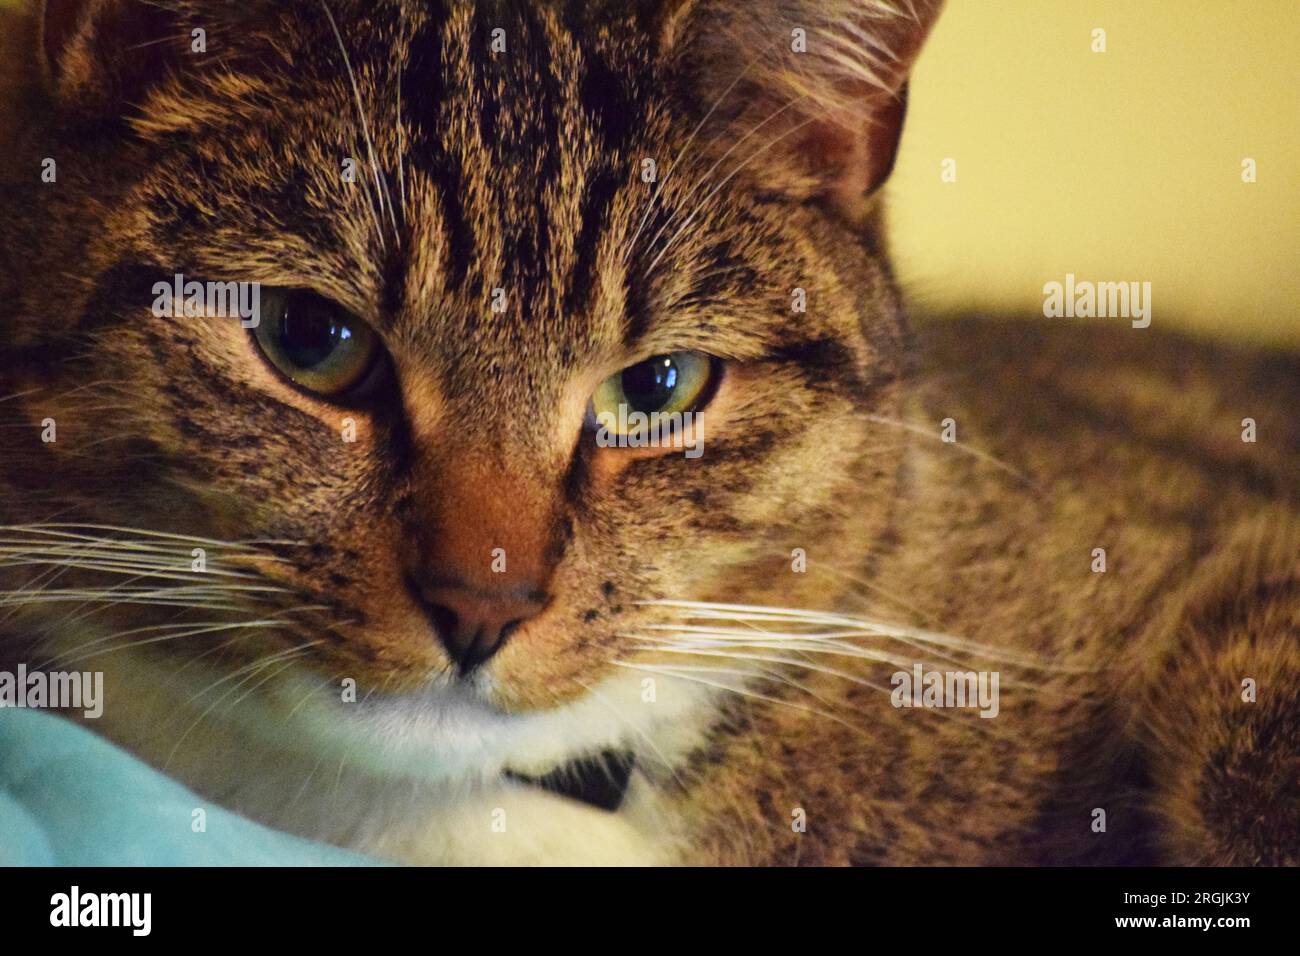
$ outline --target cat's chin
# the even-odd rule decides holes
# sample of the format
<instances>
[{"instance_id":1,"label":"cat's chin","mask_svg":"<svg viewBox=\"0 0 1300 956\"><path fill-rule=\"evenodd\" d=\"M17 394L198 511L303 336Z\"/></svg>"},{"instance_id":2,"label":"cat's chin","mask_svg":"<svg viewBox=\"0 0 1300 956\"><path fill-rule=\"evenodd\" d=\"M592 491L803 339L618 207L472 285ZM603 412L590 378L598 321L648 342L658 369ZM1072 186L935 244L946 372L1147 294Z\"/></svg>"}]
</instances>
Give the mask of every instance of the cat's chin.
<instances>
[{"instance_id":1,"label":"cat's chin","mask_svg":"<svg viewBox=\"0 0 1300 956\"><path fill-rule=\"evenodd\" d=\"M719 711L717 690L696 682L663 680L649 687L641 674L620 669L604 676L592 675L584 695L551 709L509 713L492 703L490 684L446 682L413 692L343 695L335 681L325 685L314 671L284 672L231 707L215 707L197 691L223 679L223 674L190 667L181 679L159 661L119 654L104 658L109 705L95 727L200 793L266 824L341 845L351 845L350 826L365 828L370 817L404 813L415 800L435 819L449 807L497 806L510 793L543 791L520 781L566 774L569 767L613 751L636 767L635 778L670 779L703 745ZM634 779L629 798L636 804Z\"/></svg>"},{"instance_id":2,"label":"cat's chin","mask_svg":"<svg viewBox=\"0 0 1300 956\"><path fill-rule=\"evenodd\" d=\"M583 696L552 709L510 713L491 703L490 681L444 682L414 692L360 694L355 701L309 694L313 680L305 676L284 681L273 693L239 716L245 730L273 737L276 745L347 759L349 765L380 776L471 785L488 785L508 774L539 777L578 759L611 750L644 755L649 764L672 765L699 745L715 711L716 692L696 684L668 682L647 699L644 683L637 675L617 673L594 682Z\"/></svg>"}]
</instances>

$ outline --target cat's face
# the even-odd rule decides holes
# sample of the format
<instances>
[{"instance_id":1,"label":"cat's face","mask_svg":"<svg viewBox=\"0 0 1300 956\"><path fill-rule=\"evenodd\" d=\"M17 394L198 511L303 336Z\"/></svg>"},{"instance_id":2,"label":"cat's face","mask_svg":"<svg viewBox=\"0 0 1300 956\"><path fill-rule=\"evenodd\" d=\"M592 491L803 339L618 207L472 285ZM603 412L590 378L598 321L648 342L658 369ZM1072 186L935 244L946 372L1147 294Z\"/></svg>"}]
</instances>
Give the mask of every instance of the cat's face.
<instances>
[{"instance_id":1,"label":"cat's face","mask_svg":"<svg viewBox=\"0 0 1300 956\"><path fill-rule=\"evenodd\" d=\"M52 229L32 246L55 302L24 289L5 384L40 390L23 404L29 421L57 420L57 442L28 442L6 463L7 521L63 521L175 533L186 585L193 585L189 538L207 538L211 567L242 575L221 582L282 590L221 590L221 619L274 621L232 644L224 633L158 643L152 652L184 661L225 641L207 660L235 667L290 647L288 673L356 680L361 696L457 686L510 713L557 707L618 672L637 681L668 672L625 668L676 663L648 625L685 622L691 612L656 600L829 607L886 529L902 434L871 419L894 417L903 358L902 315L868 208L842 201L842 166L875 142L830 138L813 113L768 106L724 5L671 4L630 14L538 4L357 4L302 0L259 14L182 14L183 27L207 26L207 54L181 52L131 100L129 127L71 119L42 146L59 160L59 180L42 197ZM601 447L590 417L615 382L648 411L660 403L697 413L693 447ZM156 316L154 283L185 280L260 282L261 326L254 333L233 316ZM102 611L121 626L177 621L176 607ZM85 49L65 67L64 86L96 68ZM788 51L791 25L773 20L768 40ZM255 542L239 553L216 542Z\"/></svg>"}]
</instances>

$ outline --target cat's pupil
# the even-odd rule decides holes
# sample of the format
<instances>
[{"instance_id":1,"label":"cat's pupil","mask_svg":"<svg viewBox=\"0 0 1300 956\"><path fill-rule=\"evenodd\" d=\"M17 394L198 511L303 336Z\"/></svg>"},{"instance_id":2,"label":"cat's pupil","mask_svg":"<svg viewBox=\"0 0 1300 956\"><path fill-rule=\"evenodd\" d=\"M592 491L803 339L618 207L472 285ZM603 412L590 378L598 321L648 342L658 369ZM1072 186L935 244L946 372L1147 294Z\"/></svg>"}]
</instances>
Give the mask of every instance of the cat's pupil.
<instances>
[{"instance_id":1,"label":"cat's pupil","mask_svg":"<svg viewBox=\"0 0 1300 956\"><path fill-rule=\"evenodd\" d=\"M319 365L352 336L352 329L338 318L337 312L331 304L315 296L292 296L286 304L279 331L280 344L286 358L300 368L309 369Z\"/></svg>"},{"instance_id":2,"label":"cat's pupil","mask_svg":"<svg viewBox=\"0 0 1300 956\"><path fill-rule=\"evenodd\" d=\"M678 382L678 367L670 356L657 356L623 370L621 383L625 397L633 410L645 412L652 412L663 408L670 400Z\"/></svg>"}]
</instances>

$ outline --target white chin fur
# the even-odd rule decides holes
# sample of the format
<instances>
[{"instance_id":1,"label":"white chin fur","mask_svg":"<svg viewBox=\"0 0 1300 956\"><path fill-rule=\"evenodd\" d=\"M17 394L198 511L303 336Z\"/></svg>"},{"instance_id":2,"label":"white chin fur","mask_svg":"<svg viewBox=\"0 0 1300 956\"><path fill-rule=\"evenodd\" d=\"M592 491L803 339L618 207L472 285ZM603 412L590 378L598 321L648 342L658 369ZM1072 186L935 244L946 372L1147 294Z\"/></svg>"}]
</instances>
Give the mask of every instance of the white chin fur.
<instances>
[{"instance_id":1,"label":"white chin fur","mask_svg":"<svg viewBox=\"0 0 1300 956\"><path fill-rule=\"evenodd\" d=\"M442 686L423 692L343 703L337 684L327 688L305 675L263 686L230 709L205 707L206 699L183 703L216 677L192 667L182 676L121 653L104 657L107 706L101 731L117 731L153 763L229 808L278 828L410 863L652 863L673 860L675 832L655 780L667 780L706 739L720 690L660 674L649 688L642 672L620 669L592 685L584 696L560 708L509 715L492 708L471 687ZM637 763L621 810L611 814L503 777L505 769L536 777L578 758L610 749L633 752Z\"/></svg>"},{"instance_id":2,"label":"white chin fur","mask_svg":"<svg viewBox=\"0 0 1300 956\"><path fill-rule=\"evenodd\" d=\"M648 765L674 763L701 742L714 693L707 687L684 681L658 679L649 695L639 674L621 671L593 685L585 696L558 708L509 715L489 705L481 694L465 685L442 685L417 693L382 696L376 694L355 703L318 699L301 708L289 723L295 732L308 734L314 746L328 752L349 753L352 759L376 773L438 781L479 782L497 777L505 770L536 776L584 756L615 748L633 752ZM301 692L287 686L277 698L301 702Z\"/></svg>"},{"instance_id":3,"label":"white chin fur","mask_svg":"<svg viewBox=\"0 0 1300 956\"><path fill-rule=\"evenodd\" d=\"M199 693L221 677L196 666L180 675L157 661L119 653L104 658L106 709L102 731L116 725L135 729L127 736L150 749L147 728L170 724L169 735L179 726L192 726L181 747L170 756L181 764L203 763L205 752L223 751L222 737L244 741L236 747L260 744L287 757L314 762L332 758L374 776L475 787L494 781L506 770L537 776L584 756L610 749L632 752L642 767L667 773L704 741L720 691L698 683L659 674L649 686L644 672L618 668L591 686L583 696L558 708L508 714L488 704L482 686L444 683L417 693L389 695L358 693L356 702L344 702L338 684L323 685L314 675L285 671L250 694L240 688L220 704L239 698L238 706L207 706L216 695ZM179 737L169 736L166 745L162 757Z\"/></svg>"}]
</instances>

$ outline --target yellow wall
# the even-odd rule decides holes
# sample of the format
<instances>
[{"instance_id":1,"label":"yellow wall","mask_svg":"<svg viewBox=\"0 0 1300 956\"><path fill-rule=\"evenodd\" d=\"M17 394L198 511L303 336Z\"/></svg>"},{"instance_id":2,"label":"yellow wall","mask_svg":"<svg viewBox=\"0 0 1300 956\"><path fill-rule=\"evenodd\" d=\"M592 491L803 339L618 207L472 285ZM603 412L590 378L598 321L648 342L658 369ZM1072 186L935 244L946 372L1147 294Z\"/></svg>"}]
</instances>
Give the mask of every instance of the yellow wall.
<instances>
[{"instance_id":1,"label":"yellow wall","mask_svg":"<svg viewBox=\"0 0 1300 956\"><path fill-rule=\"evenodd\" d=\"M1073 272L1078 279L1152 281L1153 326L1190 328L1204 334L1300 345L1300 0L950 0L914 76L906 134L890 195L894 247L901 277L919 305L937 309L1016 308L1041 315L1043 284ZM942 159L957 159L957 182L945 185L939 177ZM1257 160L1258 182L1247 185L1240 177L1243 157ZM1092 53L1091 30L1106 29L1107 53Z\"/></svg>"}]
</instances>

